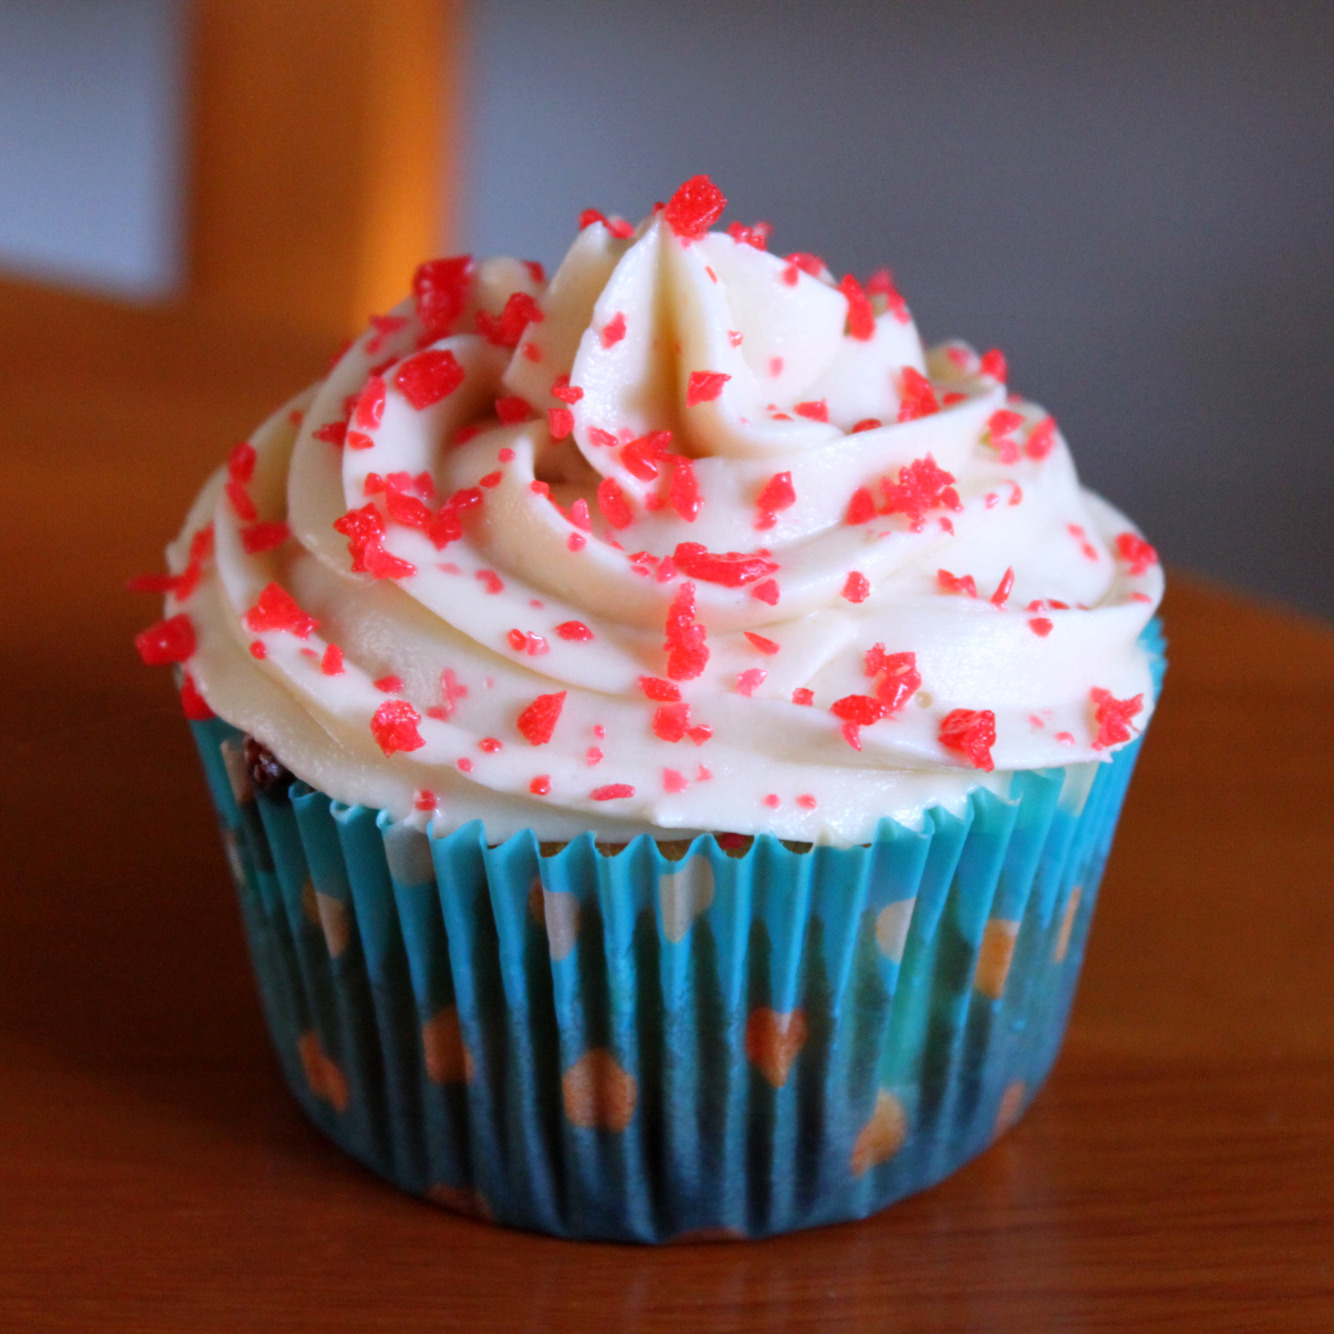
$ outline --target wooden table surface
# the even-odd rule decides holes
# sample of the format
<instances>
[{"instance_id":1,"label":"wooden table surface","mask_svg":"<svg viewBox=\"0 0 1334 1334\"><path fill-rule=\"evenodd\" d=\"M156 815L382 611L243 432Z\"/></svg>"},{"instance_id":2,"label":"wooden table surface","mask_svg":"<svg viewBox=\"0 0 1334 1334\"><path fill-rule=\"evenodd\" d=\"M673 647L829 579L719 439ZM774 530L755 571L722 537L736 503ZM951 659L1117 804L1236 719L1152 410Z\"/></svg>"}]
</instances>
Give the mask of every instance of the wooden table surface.
<instances>
[{"instance_id":1,"label":"wooden table surface","mask_svg":"<svg viewBox=\"0 0 1334 1334\"><path fill-rule=\"evenodd\" d=\"M129 640L157 607L122 591L124 577L151 568L204 472L276 401L319 370L328 348L8 288L0 290L0 543L4 573L0 694L5 742L0 785L0 1330L949 1331L1334 1329L1334 632L1178 575L1165 607L1172 669L1112 855L1068 1041L1051 1081L1019 1128L947 1182L869 1221L771 1241L648 1249L556 1242L453 1217L395 1192L334 1150L296 1111L270 1055L203 783L165 674L140 667Z\"/></svg>"}]
</instances>

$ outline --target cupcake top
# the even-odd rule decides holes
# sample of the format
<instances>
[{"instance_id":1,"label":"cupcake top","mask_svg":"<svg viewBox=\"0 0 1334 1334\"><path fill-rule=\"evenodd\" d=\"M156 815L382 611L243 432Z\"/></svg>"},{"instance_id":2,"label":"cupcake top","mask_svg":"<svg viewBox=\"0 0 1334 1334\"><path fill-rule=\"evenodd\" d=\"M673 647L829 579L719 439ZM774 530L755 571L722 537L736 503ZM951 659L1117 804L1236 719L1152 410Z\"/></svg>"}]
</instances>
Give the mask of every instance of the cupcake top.
<instances>
[{"instance_id":1,"label":"cupcake top","mask_svg":"<svg viewBox=\"0 0 1334 1334\"><path fill-rule=\"evenodd\" d=\"M707 177L692 178L638 227L592 211L550 282L536 263L460 256L422 264L408 298L338 355L327 377L271 416L206 484L169 554L166 619L139 638L146 659L182 663L187 713L216 713L259 738L300 777L342 801L427 816L442 831L480 817L492 841L529 827L546 839L731 831L809 841L866 842L884 816L914 824L933 803L957 810L978 785L1005 795L1013 771L1099 761L1137 734L1154 706L1147 656L1137 639L1162 596L1162 572L1153 549L1119 513L1080 486L1060 430L1041 408L1008 394L1005 358L954 342L926 351L888 272L838 281L814 254L768 254L766 225L711 230L726 202Z\"/></svg>"}]
</instances>

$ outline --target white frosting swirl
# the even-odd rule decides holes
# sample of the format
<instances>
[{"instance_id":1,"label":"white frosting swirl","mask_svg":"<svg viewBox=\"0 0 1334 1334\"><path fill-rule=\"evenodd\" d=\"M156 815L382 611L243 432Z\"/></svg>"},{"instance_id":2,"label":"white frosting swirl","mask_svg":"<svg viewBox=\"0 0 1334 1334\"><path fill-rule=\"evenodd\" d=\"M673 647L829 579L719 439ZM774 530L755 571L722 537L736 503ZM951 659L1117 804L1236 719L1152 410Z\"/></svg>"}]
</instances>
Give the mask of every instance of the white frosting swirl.
<instances>
[{"instance_id":1,"label":"white frosting swirl","mask_svg":"<svg viewBox=\"0 0 1334 1334\"><path fill-rule=\"evenodd\" d=\"M341 800L404 814L430 808L440 830L480 817L493 841L530 826L542 837L766 830L793 840L866 841L884 816L915 822L932 803L957 809L978 784L1005 793L1011 772L1102 759L1148 720L1154 693L1139 635L1162 596L1161 567L1124 518L1080 486L1062 437L1038 407L1006 397L1003 364L956 343L925 353L907 311L888 284L838 285L816 260L770 256L746 233L705 232L687 216L699 178L629 237L595 221L584 227L551 283L517 260L424 267L415 300L374 322L320 382L265 422L242 452L206 485L168 559L185 572L197 532L213 524L214 553L167 612L189 614L197 640L186 670L213 710L266 743L296 774Z\"/></svg>"}]
</instances>

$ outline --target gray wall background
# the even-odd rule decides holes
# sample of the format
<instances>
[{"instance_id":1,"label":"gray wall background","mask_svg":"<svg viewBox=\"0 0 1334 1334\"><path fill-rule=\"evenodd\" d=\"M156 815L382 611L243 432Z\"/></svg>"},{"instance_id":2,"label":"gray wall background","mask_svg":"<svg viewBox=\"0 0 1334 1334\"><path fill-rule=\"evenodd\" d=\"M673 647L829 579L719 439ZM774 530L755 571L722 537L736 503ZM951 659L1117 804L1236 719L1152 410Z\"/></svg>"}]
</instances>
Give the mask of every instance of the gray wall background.
<instances>
[{"instance_id":1,"label":"gray wall background","mask_svg":"<svg viewBox=\"0 0 1334 1334\"><path fill-rule=\"evenodd\" d=\"M637 218L690 174L708 171L733 201L729 217L774 221L773 249L819 252L840 273L890 264L927 339L956 335L1007 352L1013 385L1057 414L1087 481L1132 514L1169 559L1334 616L1334 4L1205 0L935 0L931 3L788 3L783 0L477 0L474 16L469 243L479 250L558 260L585 205Z\"/></svg>"},{"instance_id":2,"label":"gray wall background","mask_svg":"<svg viewBox=\"0 0 1334 1334\"><path fill-rule=\"evenodd\" d=\"M1087 481L1133 514L1169 559L1334 616L1334 11L1324 0L1243 3L1239 0L879 0L472 0L466 243L476 250L558 260L588 204L636 218L692 173L710 172L734 201L730 216L774 221L776 249L817 251L841 273L891 264L927 338L957 335L1007 351L1014 385L1057 413ZM140 298L168 290L179 279L184 27L182 0L0 0L0 266Z\"/></svg>"}]
</instances>

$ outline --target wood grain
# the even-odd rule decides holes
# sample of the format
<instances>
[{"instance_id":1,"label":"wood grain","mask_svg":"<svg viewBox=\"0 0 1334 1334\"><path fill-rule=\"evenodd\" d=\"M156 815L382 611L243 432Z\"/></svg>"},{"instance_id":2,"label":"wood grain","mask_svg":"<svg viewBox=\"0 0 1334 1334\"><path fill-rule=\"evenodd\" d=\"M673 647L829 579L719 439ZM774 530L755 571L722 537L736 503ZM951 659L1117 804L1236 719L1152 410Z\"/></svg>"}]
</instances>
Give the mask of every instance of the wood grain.
<instances>
[{"instance_id":1,"label":"wood grain","mask_svg":"<svg viewBox=\"0 0 1334 1334\"><path fill-rule=\"evenodd\" d=\"M155 565L196 484L236 437L324 363L328 339L256 335L246 323L180 321L0 287L4 604L0 681L5 743L0 788L0 1328L22 1330L724 1331L1326 1330L1334 1328L1334 710L1334 633L1178 574L1166 605L1172 668L1110 864L1067 1049L1030 1115L992 1150L944 1184L867 1222L761 1243L642 1249L564 1243L500 1231L402 1197L332 1149L297 1113L270 1058L202 782L165 675L140 667L128 639L157 609L120 591L125 576Z\"/></svg>"}]
</instances>

